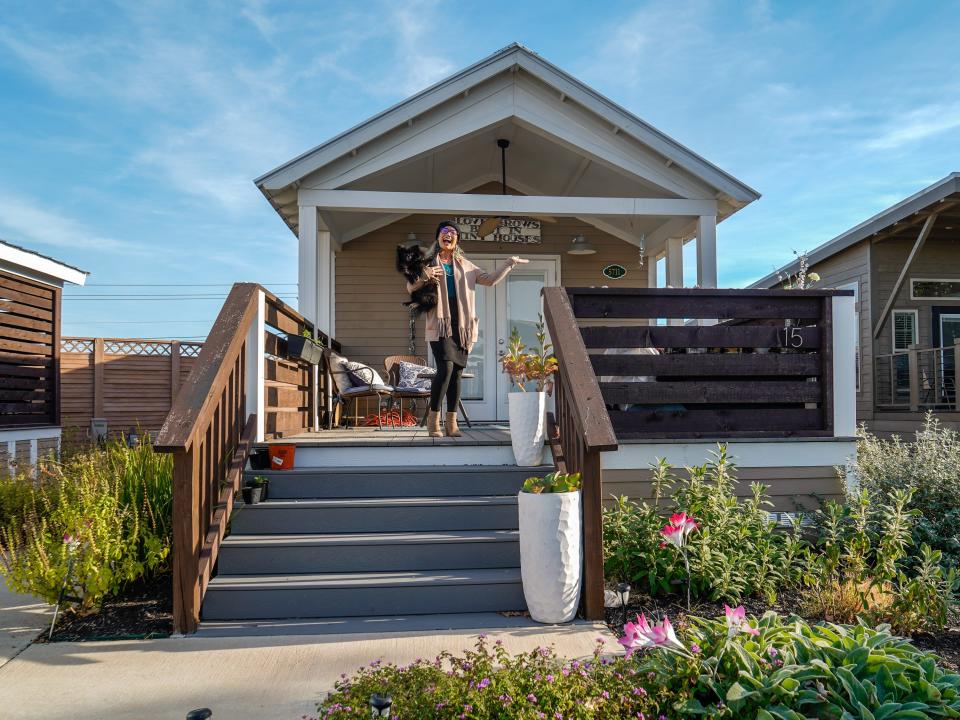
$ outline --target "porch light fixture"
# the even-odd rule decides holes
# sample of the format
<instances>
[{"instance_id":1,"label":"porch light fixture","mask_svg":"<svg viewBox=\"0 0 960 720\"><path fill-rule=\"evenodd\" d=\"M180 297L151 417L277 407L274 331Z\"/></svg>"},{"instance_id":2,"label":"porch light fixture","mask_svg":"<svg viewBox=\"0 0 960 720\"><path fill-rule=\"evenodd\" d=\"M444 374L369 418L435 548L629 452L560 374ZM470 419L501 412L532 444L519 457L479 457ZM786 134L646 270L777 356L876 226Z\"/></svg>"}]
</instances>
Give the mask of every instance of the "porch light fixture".
<instances>
[{"instance_id":1,"label":"porch light fixture","mask_svg":"<svg viewBox=\"0 0 960 720\"><path fill-rule=\"evenodd\" d=\"M569 249L567 250L567 254L576 255L588 255L596 253L596 249L587 239L583 234L577 234L572 240Z\"/></svg>"},{"instance_id":2,"label":"porch light fixture","mask_svg":"<svg viewBox=\"0 0 960 720\"><path fill-rule=\"evenodd\" d=\"M408 246L419 245L419 241L415 232L409 232L406 239Z\"/></svg>"}]
</instances>

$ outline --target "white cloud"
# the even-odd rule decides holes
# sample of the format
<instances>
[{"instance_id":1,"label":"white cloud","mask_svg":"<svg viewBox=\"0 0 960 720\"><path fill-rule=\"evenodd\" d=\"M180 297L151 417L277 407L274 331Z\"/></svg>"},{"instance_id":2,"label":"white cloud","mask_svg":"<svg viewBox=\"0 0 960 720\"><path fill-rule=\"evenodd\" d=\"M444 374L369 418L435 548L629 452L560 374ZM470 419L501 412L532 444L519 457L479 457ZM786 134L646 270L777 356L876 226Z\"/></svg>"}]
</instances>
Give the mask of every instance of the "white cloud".
<instances>
[{"instance_id":1,"label":"white cloud","mask_svg":"<svg viewBox=\"0 0 960 720\"><path fill-rule=\"evenodd\" d=\"M898 115L890 120L885 129L863 143L863 147L869 150L895 150L905 146L960 127L960 102L952 103L934 103L919 107Z\"/></svg>"}]
</instances>

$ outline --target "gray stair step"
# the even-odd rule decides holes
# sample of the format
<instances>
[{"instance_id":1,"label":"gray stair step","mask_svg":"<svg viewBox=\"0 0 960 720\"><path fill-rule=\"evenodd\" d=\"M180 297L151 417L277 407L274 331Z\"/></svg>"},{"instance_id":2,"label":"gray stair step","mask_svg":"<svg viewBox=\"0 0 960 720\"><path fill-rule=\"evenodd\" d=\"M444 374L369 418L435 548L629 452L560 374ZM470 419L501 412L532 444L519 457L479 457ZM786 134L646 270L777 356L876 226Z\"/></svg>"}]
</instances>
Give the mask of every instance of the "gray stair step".
<instances>
[{"instance_id":1,"label":"gray stair step","mask_svg":"<svg viewBox=\"0 0 960 720\"><path fill-rule=\"evenodd\" d=\"M321 573L380 571L425 570L452 568L490 568L519 567L519 533L515 530L473 530L408 533L291 534L287 535L230 535L222 542L218 558L218 572L220 576L233 575Z\"/></svg>"},{"instance_id":2,"label":"gray stair step","mask_svg":"<svg viewBox=\"0 0 960 720\"><path fill-rule=\"evenodd\" d=\"M517 496L433 497L402 497L296 500L273 500L249 506L240 505L231 518L231 535L280 534L396 532L415 532L449 530L518 529Z\"/></svg>"},{"instance_id":3,"label":"gray stair step","mask_svg":"<svg viewBox=\"0 0 960 720\"><path fill-rule=\"evenodd\" d=\"M525 610L519 567L487 569L368 573L335 573L292 575L216 576L209 584L203 606L203 620L268 619L307 617L356 617L385 615L507 611Z\"/></svg>"},{"instance_id":4,"label":"gray stair step","mask_svg":"<svg viewBox=\"0 0 960 720\"><path fill-rule=\"evenodd\" d=\"M525 478L534 475L543 475L553 470L552 466L519 468L514 467L466 466L428 466L394 468L372 467L340 468L313 468L284 471L245 471L247 480L258 474L270 478L269 496L276 499L343 498L380 497L386 495L397 497L501 495L517 494Z\"/></svg>"}]
</instances>

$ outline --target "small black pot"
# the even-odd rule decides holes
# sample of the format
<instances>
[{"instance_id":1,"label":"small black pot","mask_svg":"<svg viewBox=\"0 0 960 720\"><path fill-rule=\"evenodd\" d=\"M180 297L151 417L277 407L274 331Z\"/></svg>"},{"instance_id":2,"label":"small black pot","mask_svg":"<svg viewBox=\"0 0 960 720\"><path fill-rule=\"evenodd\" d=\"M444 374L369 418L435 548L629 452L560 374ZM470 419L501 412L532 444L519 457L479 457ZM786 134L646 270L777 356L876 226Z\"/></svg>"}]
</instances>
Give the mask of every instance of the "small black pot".
<instances>
[{"instance_id":1,"label":"small black pot","mask_svg":"<svg viewBox=\"0 0 960 720\"><path fill-rule=\"evenodd\" d=\"M266 480L262 485L252 486L253 487L257 487L261 490L260 501L264 502L268 500L269 480Z\"/></svg>"},{"instance_id":2,"label":"small black pot","mask_svg":"<svg viewBox=\"0 0 960 720\"><path fill-rule=\"evenodd\" d=\"M256 470L267 470L270 466L269 456L266 448L259 448L250 453L249 460L251 469Z\"/></svg>"},{"instance_id":3,"label":"small black pot","mask_svg":"<svg viewBox=\"0 0 960 720\"><path fill-rule=\"evenodd\" d=\"M319 364L323 356L323 349L311 339L303 336L295 335L288 335L286 344L287 348L286 353L287 358L293 360L303 361L314 365Z\"/></svg>"},{"instance_id":4,"label":"small black pot","mask_svg":"<svg viewBox=\"0 0 960 720\"><path fill-rule=\"evenodd\" d=\"M244 504L250 505L257 504L262 500L262 487L246 486L242 488L242 493Z\"/></svg>"}]
</instances>

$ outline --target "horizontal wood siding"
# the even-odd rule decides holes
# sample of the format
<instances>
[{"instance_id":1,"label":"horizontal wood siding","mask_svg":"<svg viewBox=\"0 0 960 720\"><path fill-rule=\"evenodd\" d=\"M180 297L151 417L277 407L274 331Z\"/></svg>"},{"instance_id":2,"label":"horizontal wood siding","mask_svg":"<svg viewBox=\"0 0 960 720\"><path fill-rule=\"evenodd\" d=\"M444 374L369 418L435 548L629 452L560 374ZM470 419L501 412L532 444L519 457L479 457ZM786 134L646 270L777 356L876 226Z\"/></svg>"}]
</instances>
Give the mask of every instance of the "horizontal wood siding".
<instances>
[{"instance_id":1,"label":"horizontal wood siding","mask_svg":"<svg viewBox=\"0 0 960 720\"><path fill-rule=\"evenodd\" d=\"M737 496L743 499L752 497L751 482L760 482L768 487L769 500L774 504L768 510L782 512L793 512L799 508L816 509L821 501L829 499L843 501L844 486L835 469L830 466L788 467L766 468L737 467L734 474L737 479ZM603 492L605 505L610 506L614 498L624 495L636 501L652 499L651 469L609 470L603 471ZM683 476L683 470L675 472L679 476Z\"/></svg>"},{"instance_id":2,"label":"horizontal wood siding","mask_svg":"<svg viewBox=\"0 0 960 720\"><path fill-rule=\"evenodd\" d=\"M37 283L15 275L0 272L0 428L6 429L44 425L55 425L59 423L58 380L60 308L60 289Z\"/></svg>"},{"instance_id":3,"label":"horizontal wood siding","mask_svg":"<svg viewBox=\"0 0 960 720\"><path fill-rule=\"evenodd\" d=\"M859 344L861 357L860 390L857 394L857 422L868 420L872 416L873 408L873 352L871 310L872 291L870 269L870 257L871 247L869 242L864 241L830 257L810 269L817 272L821 278L815 287L834 288L854 282L858 283L858 303L856 310L859 314Z\"/></svg>"},{"instance_id":4,"label":"horizontal wood siding","mask_svg":"<svg viewBox=\"0 0 960 720\"><path fill-rule=\"evenodd\" d=\"M62 404L62 424L85 436L94 417L107 419L109 433L124 433L131 427L154 433L161 427L171 407L176 390L184 382L195 362L201 343L175 343L180 357L174 362L174 343L170 341L148 341L133 339L64 338L61 364ZM99 356L95 350L97 342L101 343L104 351Z\"/></svg>"},{"instance_id":5,"label":"horizontal wood siding","mask_svg":"<svg viewBox=\"0 0 960 720\"><path fill-rule=\"evenodd\" d=\"M403 219L345 244L336 255L336 328L335 335L342 344L344 354L351 359L367 363L380 371L386 356L409 353L409 314L401 304L409 299L404 279L395 269L396 245L405 243L409 233L416 233L422 247L432 245L437 224L446 217L419 215ZM477 254L519 255L534 258L541 254L559 255L562 285L583 286L646 287L647 269L637 266L638 248L572 218L557 218L555 222L542 222L542 244L531 245L468 242L463 245L467 257ZM598 250L594 255L578 256L566 254L573 236L582 232ZM614 281L602 277L602 267L617 262L629 270L623 279ZM416 323L416 354L425 356L424 319Z\"/></svg>"}]
</instances>

